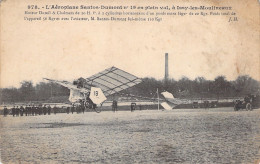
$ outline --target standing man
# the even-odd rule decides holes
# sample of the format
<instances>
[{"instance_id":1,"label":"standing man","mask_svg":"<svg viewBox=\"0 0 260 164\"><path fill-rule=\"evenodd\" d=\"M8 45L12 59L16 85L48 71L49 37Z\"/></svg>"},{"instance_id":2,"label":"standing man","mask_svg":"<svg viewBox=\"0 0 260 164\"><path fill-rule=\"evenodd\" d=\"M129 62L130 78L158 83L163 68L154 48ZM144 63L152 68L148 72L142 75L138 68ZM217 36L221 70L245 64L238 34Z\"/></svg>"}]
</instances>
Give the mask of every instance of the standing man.
<instances>
[{"instance_id":1,"label":"standing man","mask_svg":"<svg viewBox=\"0 0 260 164\"><path fill-rule=\"evenodd\" d=\"M46 105L44 105L43 110L43 114L46 115L46 109L47 111Z\"/></svg>"},{"instance_id":2,"label":"standing man","mask_svg":"<svg viewBox=\"0 0 260 164\"><path fill-rule=\"evenodd\" d=\"M38 109L39 110L36 104L35 107L35 117L38 113Z\"/></svg>"},{"instance_id":3,"label":"standing man","mask_svg":"<svg viewBox=\"0 0 260 164\"><path fill-rule=\"evenodd\" d=\"M81 105L82 111L84 115L85 108L84 105ZM95 109L95 108L94 107L94 109Z\"/></svg>"},{"instance_id":4,"label":"standing man","mask_svg":"<svg viewBox=\"0 0 260 164\"><path fill-rule=\"evenodd\" d=\"M51 113L51 107L52 106L48 105L48 110L47 108L48 112L48 115L52 114Z\"/></svg>"},{"instance_id":5,"label":"standing man","mask_svg":"<svg viewBox=\"0 0 260 164\"><path fill-rule=\"evenodd\" d=\"M38 108L38 112L40 116L42 113L42 105L39 105Z\"/></svg>"},{"instance_id":6,"label":"standing man","mask_svg":"<svg viewBox=\"0 0 260 164\"><path fill-rule=\"evenodd\" d=\"M36 110L35 112L36 108L33 104L32 109L32 114L33 116L36 115Z\"/></svg>"},{"instance_id":7,"label":"standing man","mask_svg":"<svg viewBox=\"0 0 260 164\"><path fill-rule=\"evenodd\" d=\"M247 94L247 96L245 96L244 101L246 104L249 103L250 103L250 98Z\"/></svg>"},{"instance_id":8,"label":"standing man","mask_svg":"<svg viewBox=\"0 0 260 164\"><path fill-rule=\"evenodd\" d=\"M11 109L13 117L15 116L16 112L15 106L14 105L12 109Z\"/></svg>"},{"instance_id":9,"label":"standing man","mask_svg":"<svg viewBox=\"0 0 260 164\"><path fill-rule=\"evenodd\" d=\"M80 108L78 104L77 103L76 108L77 114L81 113L80 112Z\"/></svg>"},{"instance_id":10,"label":"standing man","mask_svg":"<svg viewBox=\"0 0 260 164\"><path fill-rule=\"evenodd\" d=\"M207 101L204 101L204 108L207 109L209 108L209 101L205 100Z\"/></svg>"},{"instance_id":11,"label":"standing man","mask_svg":"<svg viewBox=\"0 0 260 164\"><path fill-rule=\"evenodd\" d=\"M28 116L28 106L26 104L25 111L25 115Z\"/></svg>"},{"instance_id":12,"label":"standing man","mask_svg":"<svg viewBox=\"0 0 260 164\"><path fill-rule=\"evenodd\" d=\"M69 111L70 107L67 107L66 109L66 113L69 114Z\"/></svg>"},{"instance_id":13,"label":"standing man","mask_svg":"<svg viewBox=\"0 0 260 164\"><path fill-rule=\"evenodd\" d=\"M82 101L80 101L80 111L84 112L83 113L83 115L85 110L84 103L83 101Z\"/></svg>"},{"instance_id":14,"label":"standing man","mask_svg":"<svg viewBox=\"0 0 260 164\"><path fill-rule=\"evenodd\" d=\"M6 106L4 106L4 116L6 117L8 113L8 110Z\"/></svg>"},{"instance_id":15,"label":"standing man","mask_svg":"<svg viewBox=\"0 0 260 164\"><path fill-rule=\"evenodd\" d=\"M56 104L53 109L54 114L56 115L57 111L57 109Z\"/></svg>"},{"instance_id":16,"label":"standing man","mask_svg":"<svg viewBox=\"0 0 260 164\"><path fill-rule=\"evenodd\" d=\"M136 105L136 103L131 103L131 111L132 113L135 109Z\"/></svg>"},{"instance_id":17,"label":"standing man","mask_svg":"<svg viewBox=\"0 0 260 164\"><path fill-rule=\"evenodd\" d=\"M28 115L31 115L32 113L32 109L30 105L28 107Z\"/></svg>"},{"instance_id":18,"label":"standing man","mask_svg":"<svg viewBox=\"0 0 260 164\"><path fill-rule=\"evenodd\" d=\"M112 104L112 108L113 112L116 112L117 110L117 101L115 100L113 100Z\"/></svg>"},{"instance_id":19,"label":"standing man","mask_svg":"<svg viewBox=\"0 0 260 164\"><path fill-rule=\"evenodd\" d=\"M23 116L24 111L24 107L22 106L20 106L20 115Z\"/></svg>"},{"instance_id":20,"label":"standing man","mask_svg":"<svg viewBox=\"0 0 260 164\"><path fill-rule=\"evenodd\" d=\"M19 107L17 105L16 110L16 116L19 117L20 111Z\"/></svg>"},{"instance_id":21,"label":"standing man","mask_svg":"<svg viewBox=\"0 0 260 164\"><path fill-rule=\"evenodd\" d=\"M71 109L72 115L75 109L74 103L71 108Z\"/></svg>"}]
</instances>

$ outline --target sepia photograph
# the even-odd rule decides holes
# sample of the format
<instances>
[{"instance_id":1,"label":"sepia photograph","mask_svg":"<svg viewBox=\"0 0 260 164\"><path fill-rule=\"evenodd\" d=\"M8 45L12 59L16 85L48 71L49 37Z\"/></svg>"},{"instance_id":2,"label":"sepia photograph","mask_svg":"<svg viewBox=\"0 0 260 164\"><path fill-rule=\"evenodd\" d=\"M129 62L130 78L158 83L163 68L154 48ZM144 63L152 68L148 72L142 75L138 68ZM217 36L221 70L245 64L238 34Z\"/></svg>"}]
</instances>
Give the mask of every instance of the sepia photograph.
<instances>
[{"instance_id":1,"label":"sepia photograph","mask_svg":"<svg viewBox=\"0 0 260 164\"><path fill-rule=\"evenodd\" d=\"M22 0L0 0L0 153L0 163L123 163L157 163L260 164L260 29L260 4L258 0L181 0L167 1L145 0L141 1L133 0L126 1L114 0Z\"/></svg>"}]
</instances>

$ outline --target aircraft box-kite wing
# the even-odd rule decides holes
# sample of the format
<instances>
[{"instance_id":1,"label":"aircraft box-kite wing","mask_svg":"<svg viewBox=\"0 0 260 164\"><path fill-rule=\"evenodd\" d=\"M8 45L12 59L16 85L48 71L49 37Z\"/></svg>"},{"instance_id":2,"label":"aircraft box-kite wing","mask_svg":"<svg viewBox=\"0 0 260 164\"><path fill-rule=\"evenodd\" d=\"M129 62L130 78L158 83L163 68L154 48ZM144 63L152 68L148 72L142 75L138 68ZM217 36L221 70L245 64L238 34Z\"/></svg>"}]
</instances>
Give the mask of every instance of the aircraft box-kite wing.
<instances>
[{"instance_id":1,"label":"aircraft box-kite wing","mask_svg":"<svg viewBox=\"0 0 260 164\"><path fill-rule=\"evenodd\" d=\"M86 78L84 83L88 84L87 85L100 88L103 92L105 96L111 95L113 94L121 91L134 86L142 82L143 81L139 78L129 73L115 67L111 67L88 78Z\"/></svg>"}]
</instances>

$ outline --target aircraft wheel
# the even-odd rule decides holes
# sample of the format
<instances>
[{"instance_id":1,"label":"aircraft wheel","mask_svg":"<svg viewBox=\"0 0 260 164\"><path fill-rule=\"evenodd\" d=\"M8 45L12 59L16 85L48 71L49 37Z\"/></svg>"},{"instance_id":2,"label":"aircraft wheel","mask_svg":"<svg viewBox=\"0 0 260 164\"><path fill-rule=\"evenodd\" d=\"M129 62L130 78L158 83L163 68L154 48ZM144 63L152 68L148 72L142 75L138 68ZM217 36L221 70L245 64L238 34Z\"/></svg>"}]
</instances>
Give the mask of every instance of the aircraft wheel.
<instances>
[{"instance_id":1,"label":"aircraft wheel","mask_svg":"<svg viewBox=\"0 0 260 164\"><path fill-rule=\"evenodd\" d=\"M94 111L96 111L98 113L102 112L101 111L102 103L100 107L96 107L98 106L95 104L92 105Z\"/></svg>"},{"instance_id":2,"label":"aircraft wheel","mask_svg":"<svg viewBox=\"0 0 260 164\"><path fill-rule=\"evenodd\" d=\"M97 112L95 113L100 113L101 111L101 107L100 107L93 109Z\"/></svg>"},{"instance_id":3,"label":"aircraft wheel","mask_svg":"<svg viewBox=\"0 0 260 164\"><path fill-rule=\"evenodd\" d=\"M246 106L246 110L252 110L252 107L250 103L247 103Z\"/></svg>"}]
</instances>

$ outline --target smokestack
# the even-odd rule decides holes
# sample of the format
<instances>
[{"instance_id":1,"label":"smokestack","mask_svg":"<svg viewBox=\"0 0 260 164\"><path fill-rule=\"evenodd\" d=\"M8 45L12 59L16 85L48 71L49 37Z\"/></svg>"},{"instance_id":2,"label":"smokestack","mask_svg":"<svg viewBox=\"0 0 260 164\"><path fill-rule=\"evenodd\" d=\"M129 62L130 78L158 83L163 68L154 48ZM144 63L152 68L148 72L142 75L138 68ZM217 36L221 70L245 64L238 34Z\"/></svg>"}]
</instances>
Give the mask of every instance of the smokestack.
<instances>
[{"instance_id":1,"label":"smokestack","mask_svg":"<svg viewBox=\"0 0 260 164\"><path fill-rule=\"evenodd\" d=\"M168 53L165 53L165 81L169 80L168 79Z\"/></svg>"}]
</instances>

